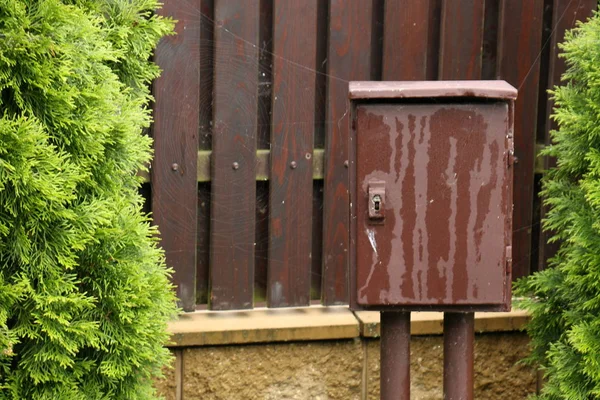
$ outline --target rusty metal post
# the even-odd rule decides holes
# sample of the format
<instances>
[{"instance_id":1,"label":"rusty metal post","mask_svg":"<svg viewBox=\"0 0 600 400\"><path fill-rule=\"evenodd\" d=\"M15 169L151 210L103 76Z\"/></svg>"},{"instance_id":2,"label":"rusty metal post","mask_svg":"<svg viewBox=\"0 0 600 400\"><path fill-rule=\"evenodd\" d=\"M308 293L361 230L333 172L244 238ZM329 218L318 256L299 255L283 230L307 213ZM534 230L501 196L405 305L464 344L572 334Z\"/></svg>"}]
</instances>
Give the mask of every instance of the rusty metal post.
<instances>
[{"instance_id":1,"label":"rusty metal post","mask_svg":"<svg viewBox=\"0 0 600 400\"><path fill-rule=\"evenodd\" d=\"M387 311L381 313L381 327L380 396L381 400L410 400L410 312L401 312Z\"/></svg>"},{"instance_id":2,"label":"rusty metal post","mask_svg":"<svg viewBox=\"0 0 600 400\"><path fill-rule=\"evenodd\" d=\"M473 380L474 374L473 370L474 352L474 313L444 313L444 376L443 380L444 394L444 400L473 400Z\"/></svg>"}]
</instances>

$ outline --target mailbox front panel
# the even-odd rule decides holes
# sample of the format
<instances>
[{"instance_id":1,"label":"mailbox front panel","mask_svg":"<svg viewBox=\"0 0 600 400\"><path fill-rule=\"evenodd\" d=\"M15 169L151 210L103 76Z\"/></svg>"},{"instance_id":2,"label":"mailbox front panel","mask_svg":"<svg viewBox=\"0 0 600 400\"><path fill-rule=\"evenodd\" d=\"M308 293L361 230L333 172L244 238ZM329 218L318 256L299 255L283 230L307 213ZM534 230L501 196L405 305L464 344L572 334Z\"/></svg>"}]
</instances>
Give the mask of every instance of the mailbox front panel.
<instances>
[{"instance_id":1,"label":"mailbox front panel","mask_svg":"<svg viewBox=\"0 0 600 400\"><path fill-rule=\"evenodd\" d=\"M357 104L355 111L355 162L354 231L356 247L355 300L359 306L430 306L441 310L446 306L500 306L510 303L510 274L507 261L510 257L512 172L510 168L512 141L509 135L509 105L504 102L433 104Z\"/></svg>"}]
</instances>

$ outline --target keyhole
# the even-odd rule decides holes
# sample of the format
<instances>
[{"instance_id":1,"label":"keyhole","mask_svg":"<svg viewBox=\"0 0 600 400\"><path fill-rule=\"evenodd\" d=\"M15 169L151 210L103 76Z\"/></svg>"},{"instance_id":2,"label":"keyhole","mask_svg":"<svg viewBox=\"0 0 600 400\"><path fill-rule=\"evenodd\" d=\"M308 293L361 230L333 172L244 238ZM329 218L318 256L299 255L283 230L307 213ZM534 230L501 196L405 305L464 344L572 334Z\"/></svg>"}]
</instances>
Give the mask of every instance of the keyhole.
<instances>
[{"instance_id":1,"label":"keyhole","mask_svg":"<svg viewBox=\"0 0 600 400\"><path fill-rule=\"evenodd\" d=\"M373 197L374 206L374 210L378 212L380 211L381 199L382 198L378 195L377 195Z\"/></svg>"}]
</instances>

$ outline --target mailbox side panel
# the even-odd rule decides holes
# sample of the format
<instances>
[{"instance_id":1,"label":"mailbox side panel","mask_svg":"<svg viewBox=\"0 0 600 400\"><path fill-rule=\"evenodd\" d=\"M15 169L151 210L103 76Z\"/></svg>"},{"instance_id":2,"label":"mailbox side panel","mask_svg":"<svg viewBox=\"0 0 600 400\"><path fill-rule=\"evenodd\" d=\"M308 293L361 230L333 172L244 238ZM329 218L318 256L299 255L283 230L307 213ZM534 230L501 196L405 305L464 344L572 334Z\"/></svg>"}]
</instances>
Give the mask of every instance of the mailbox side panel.
<instances>
[{"instance_id":1,"label":"mailbox side panel","mask_svg":"<svg viewBox=\"0 0 600 400\"><path fill-rule=\"evenodd\" d=\"M366 104L355 107L355 166L354 228L356 269L353 282L356 302L362 307L425 306L442 309L446 307L507 305L510 249L510 234L505 233L510 224L510 201L511 173L510 169L509 106L506 102L463 104ZM374 197L383 209L377 214L372 197L381 193L382 181L385 187L385 197Z\"/></svg>"}]
</instances>

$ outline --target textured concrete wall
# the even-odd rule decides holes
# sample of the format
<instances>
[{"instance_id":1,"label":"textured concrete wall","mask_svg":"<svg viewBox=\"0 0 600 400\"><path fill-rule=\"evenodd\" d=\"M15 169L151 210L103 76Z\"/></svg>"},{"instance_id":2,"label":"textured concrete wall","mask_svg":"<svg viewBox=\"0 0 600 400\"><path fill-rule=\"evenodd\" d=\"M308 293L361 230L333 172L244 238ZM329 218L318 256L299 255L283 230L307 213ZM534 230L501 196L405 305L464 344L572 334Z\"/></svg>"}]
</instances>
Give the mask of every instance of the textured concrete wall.
<instances>
[{"instance_id":1,"label":"textured concrete wall","mask_svg":"<svg viewBox=\"0 0 600 400\"><path fill-rule=\"evenodd\" d=\"M165 377L155 382L155 386L161 396L162 395L167 400L177 400L177 386L179 379L178 373L176 373L176 360L174 357L172 364L169 368L165 368L163 372Z\"/></svg>"},{"instance_id":2,"label":"textured concrete wall","mask_svg":"<svg viewBox=\"0 0 600 400\"><path fill-rule=\"evenodd\" d=\"M532 368L518 362L528 354L528 337L521 333L507 333L497 334L491 333L476 336L475 349L475 400L513 400L526 399L529 394L535 393L537 380L536 371ZM443 340L441 336L418 336L411 339L411 393L413 399L424 400L442 400L443 361ZM380 376L379 361L379 340L370 340L367 345L367 377L368 393L367 400L379 400L379 380Z\"/></svg>"},{"instance_id":3,"label":"textured concrete wall","mask_svg":"<svg viewBox=\"0 0 600 400\"><path fill-rule=\"evenodd\" d=\"M167 400L177 400L176 376L180 376L183 399L226 399L230 400L253 399L276 400L295 399L346 400L379 399L379 341L371 339L283 343L231 346L216 346L187 348L181 351L180 369L175 368L169 371L166 379L156 384ZM536 390L536 372L531 368L516 363L527 354L528 339L525 334L519 333L477 334L475 349L475 398L479 400L524 399ZM411 364L412 398L420 400L442 399L443 344L441 336L415 336L411 343Z\"/></svg>"}]
</instances>

